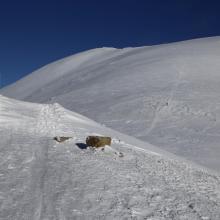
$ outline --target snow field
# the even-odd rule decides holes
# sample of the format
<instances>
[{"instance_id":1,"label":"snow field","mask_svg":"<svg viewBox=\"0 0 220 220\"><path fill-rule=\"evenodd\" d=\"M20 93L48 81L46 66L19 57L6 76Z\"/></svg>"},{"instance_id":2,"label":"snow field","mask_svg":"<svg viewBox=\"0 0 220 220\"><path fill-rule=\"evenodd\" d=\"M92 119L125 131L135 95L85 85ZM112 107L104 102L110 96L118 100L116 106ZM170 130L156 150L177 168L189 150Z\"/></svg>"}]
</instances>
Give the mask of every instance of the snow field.
<instances>
[{"instance_id":1,"label":"snow field","mask_svg":"<svg viewBox=\"0 0 220 220\"><path fill-rule=\"evenodd\" d=\"M220 37L215 37L147 47L116 49L112 48L99 48L74 55L50 64L40 69L9 86L0 90L1 94L17 99L41 103L58 103L68 109L86 116L98 122L121 132L152 144L165 151L170 152L216 171L220 171L220 150L219 146L220 138L220 91L219 87L220 79L219 75L220 65L219 61L220 53Z\"/></svg>"},{"instance_id":2,"label":"snow field","mask_svg":"<svg viewBox=\"0 0 220 220\"><path fill-rule=\"evenodd\" d=\"M32 219L36 220L61 219L145 219L151 220L166 219L177 219L220 220L220 176L204 171L198 167L161 154L157 152L153 153L151 149L140 149L138 141L130 142L129 138L109 129L105 128L86 118L70 112L57 105L39 105L19 102L20 113L16 116L29 114L32 105L32 116L36 120L24 117L22 129L19 129L16 119L0 112L0 119L12 120L5 128L1 123L0 128L1 139L0 152L0 219L4 220L19 219ZM110 135L113 139L112 147L105 151L94 151L85 147L85 137L93 132L102 135ZM63 143L58 143L51 139L54 135L69 136L72 134L73 138ZM12 100L6 99L4 107L9 109L12 116L16 115L17 111ZM124 157L118 157L114 152L123 152Z\"/></svg>"}]
</instances>

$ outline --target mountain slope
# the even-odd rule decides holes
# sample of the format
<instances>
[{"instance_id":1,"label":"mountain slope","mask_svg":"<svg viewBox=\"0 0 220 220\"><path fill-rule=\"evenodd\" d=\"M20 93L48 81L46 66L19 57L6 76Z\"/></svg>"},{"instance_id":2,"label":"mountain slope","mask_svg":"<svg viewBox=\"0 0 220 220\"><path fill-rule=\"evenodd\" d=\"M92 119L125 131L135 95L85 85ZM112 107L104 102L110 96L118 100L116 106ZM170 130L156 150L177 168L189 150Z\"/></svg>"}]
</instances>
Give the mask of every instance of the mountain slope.
<instances>
[{"instance_id":1,"label":"mountain slope","mask_svg":"<svg viewBox=\"0 0 220 220\"><path fill-rule=\"evenodd\" d=\"M66 110L59 105L43 105L13 100L0 96L1 105L0 112L0 136L1 140L0 149L0 219L8 220L15 219L99 219L206 219L218 220L220 216L220 177L214 173L210 173L198 167L157 152L153 152L153 147L147 144L120 134L110 129L103 127L84 117ZM120 158L111 151L93 151L85 147L83 143L87 135L95 132L104 135L109 135L113 137L112 149L123 152L124 157ZM63 143L59 144L52 140L53 135L68 135L74 137ZM143 143L143 149L138 148Z\"/></svg>"},{"instance_id":2,"label":"mountain slope","mask_svg":"<svg viewBox=\"0 0 220 220\"><path fill-rule=\"evenodd\" d=\"M148 47L119 49L103 48L87 51L48 65L15 83L1 90L0 93L7 96L32 102L51 103L56 102L69 109L80 113L110 127L127 134L149 142L171 152L211 168L219 170L220 166L220 150L219 146L220 136L220 90L219 86L220 80L220 65L219 61L220 53L220 38L216 37Z\"/></svg>"}]
</instances>

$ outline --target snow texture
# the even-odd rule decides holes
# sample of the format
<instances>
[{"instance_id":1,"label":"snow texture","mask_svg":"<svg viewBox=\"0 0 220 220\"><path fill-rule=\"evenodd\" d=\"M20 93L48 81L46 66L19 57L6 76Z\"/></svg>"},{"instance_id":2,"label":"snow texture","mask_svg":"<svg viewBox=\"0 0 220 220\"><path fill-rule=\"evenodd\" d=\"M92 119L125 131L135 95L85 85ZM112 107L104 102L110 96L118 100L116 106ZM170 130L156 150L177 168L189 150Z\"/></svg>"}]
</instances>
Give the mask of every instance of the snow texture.
<instances>
[{"instance_id":1,"label":"snow texture","mask_svg":"<svg viewBox=\"0 0 220 220\"><path fill-rule=\"evenodd\" d=\"M110 48L101 48L87 51L64 59L48 65L42 68L13 84L1 90L0 93L13 98L34 102L47 103L58 103L70 110L77 112L114 129L148 142L165 150L218 171L220 170L220 149L219 145L220 139L220 66L220 37L215 37L147 47L118 49Z\"/></svg>"},{"instance_id":2,"label":"snow texture","mask_svg":"<svg viewBox=\"0 0 220 220\"><path fill-rule=\"evenodd\" d=\"M207 170L166 153L155 147L102 126L87 118L65 109L58 104L37 104L18 101L0 96L0 136L1 140L0 149L0 220L25 220L30 219L37 220L108 219L137 219L160 220L164 219L187 220L220 220L220 176ZM92 134L107 135L113 138L112 146L105 151L92 150L85 145L85 137ZM71 136L72 138L63 143L59 143L53 140L53 136ZM124 156L120 157L114 152L122 152Z\"/></svg>"}]
</instances>

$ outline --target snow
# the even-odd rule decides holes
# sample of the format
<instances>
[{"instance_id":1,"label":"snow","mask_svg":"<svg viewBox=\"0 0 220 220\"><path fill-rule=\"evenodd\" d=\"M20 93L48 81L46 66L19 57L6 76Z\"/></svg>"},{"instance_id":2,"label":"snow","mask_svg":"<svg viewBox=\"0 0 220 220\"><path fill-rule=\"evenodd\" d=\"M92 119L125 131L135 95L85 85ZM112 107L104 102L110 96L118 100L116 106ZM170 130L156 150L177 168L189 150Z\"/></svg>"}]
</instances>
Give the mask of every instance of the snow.
<instances>
[{"instance_id":1,"label":"snow","mask_svg":"<svg viewBox=\"0 0 220 220\"><path fill-rule=\"evenodd\" d=\"M220 150L219 146L220 138L220 90L219 86L220 80L220 65L219 61L220 53L220 37L214 37L148 47L118 49L110 48L102 48L91 50L57 61L42 68L13 84L0 90L1 94L18 99L34 102L47 103L58 103L70 110L77 112L114 129L148 142L165 150L217 171L220 169Z\"/></svg>"},{"instance_id":2,"label":"snow","mask_svg":"<svg viewBox=\"0 0 220 220\"><path fill-rule=\"evenodd\" d=\"M146 219L150 220L167 219L201 219L220 220L220 175L180 159L153 146L100 125L85 117L70 111L57 104L38 104L23 102L0 96L0 136L1 140L0 153L0 220L23 219L43 220L54 219ZM87 136L92 133L111 136L113 138L111 147L107 147L106 151L98 151L87 148L84 143ZM59 143L53 140L54 135L59 136L71 136L72 138L63 143ZM124 156L120 157L113 152L122 152Z\"/></svg>"}]
</instances>

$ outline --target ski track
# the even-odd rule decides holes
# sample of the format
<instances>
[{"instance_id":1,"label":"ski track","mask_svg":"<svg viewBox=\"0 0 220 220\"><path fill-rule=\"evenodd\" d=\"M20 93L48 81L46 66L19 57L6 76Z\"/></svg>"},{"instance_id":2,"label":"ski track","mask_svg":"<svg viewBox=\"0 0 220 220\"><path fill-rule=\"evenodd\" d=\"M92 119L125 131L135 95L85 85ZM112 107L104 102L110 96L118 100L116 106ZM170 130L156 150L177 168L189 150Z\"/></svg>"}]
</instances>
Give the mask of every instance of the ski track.
<instances>
[{"instance_id":1,"label":"ski track","mask_svg":"<svg viewBox=\"0 0 220 220\"><path fill-rule=\"evenodd\" d=\"M172 102L177 91L180 83L181 81L182 72L181 70L177 70L178 73L177 78L174 84L172 89L171 89L169 97L164 101L162 102L161 100L159 103L156 107L155 111L154 112L154 116L150 126L147 130L146 132L146 136L147 136L153 131L157 124L160 120L160 115L164 113L162 113L164 109L164 108L168 108L169 105L173 103Z\"/></svg>"},{"instance_id":2,"label":"ski track","mask_svg":"<svg viewBox=\"0 0 220 220\"><path fill-rule=\"evenodd\" d=\"M180 64L178 68L178 66L174 65L174 69L176 69L177 75L177 77L172 88L171 89L169 97L164 101L160 101L156 108L154 112L154 116L151 124L146 133L147 136L152 132L160 120L161 115L163 114L163 110L168 110L169 112L169 106L172 105L172 101L175 101L174 98L178 90L180 83L181 85L183 75L185 71L185 65L183 60L181 60L181 66Z\"/></svg>"},{"instance_id":3,"label":"ski track","mask_svg":"<svg viewBox=\"0 0 220 220\"><path fill-rule=\"evenodd\" d=\"M156 220L161 219L220 220L220 176L209 174L185 163L169 159L165 159L157 154L153 154L126 143L126 141L113 138L112 149L123 152L124 157L120 158L115 154L99 151L83 150L76 146L76 143L83 143L85 137L90 131L84 128L79 131L71 122L62 108L56 105L43 105L40 111L34 126L35 132L26 133L22 131L11 132L3 141L0 152L0 220L21 220L32 219L36 220L103 219L141 219ZM64 143L59 144L51 140L53 136L65 131L71 128L75 137ZM4 136L8 131L1 130Z\"/></svg>"}]
</instances>

